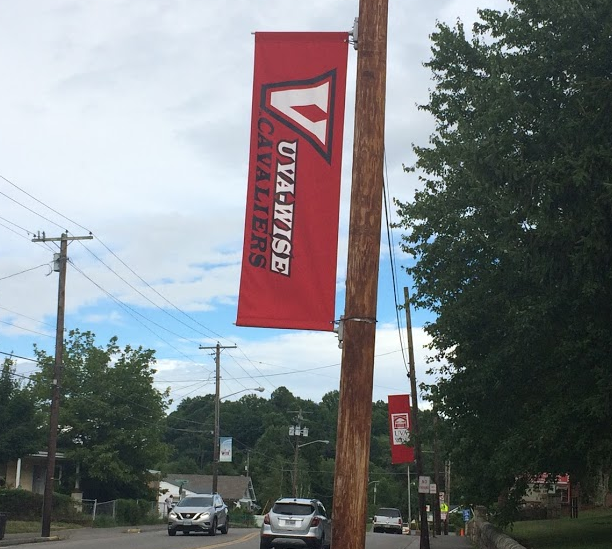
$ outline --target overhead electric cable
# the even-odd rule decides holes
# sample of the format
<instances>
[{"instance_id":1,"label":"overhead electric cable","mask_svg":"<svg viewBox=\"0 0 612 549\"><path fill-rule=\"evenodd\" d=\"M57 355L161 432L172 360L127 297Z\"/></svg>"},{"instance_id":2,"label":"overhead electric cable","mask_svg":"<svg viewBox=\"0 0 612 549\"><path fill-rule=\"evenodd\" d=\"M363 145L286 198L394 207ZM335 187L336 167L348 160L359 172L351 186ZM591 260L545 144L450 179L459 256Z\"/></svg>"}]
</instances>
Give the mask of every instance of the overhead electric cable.
<instances>
[{"instance_id":1,"label":"overhead electric cable","mask_svg":"<svg viewBox=\"0 0 612 549\"><path fill-rule=\"evenodd\" d=\"M408 362L405 353L402 335L402 331L399 312L399 304L397 288L396 270L393 240L392 239L392 232L390 229L390 208L388 204L389 198L387 190L388 186L388 174L386 158L386 150L384 156L385 176L383 179L383 188L385 217L385 221L387 236L387 241L389 249L389 253L392 281L396 317L396 319L404 367L407 373L409 372Z\"/></svg>"},{"instance_id":2,"label":"overhead electric cable","mask_svg":"<svg viewBox=\"0 0 612 549\"><path fill-rule=\"evenodd\" d=\"M9 309L4 307L0 306L0 310L1 309L10 313L13 314L20 316L29 320L55 328L55 324L53 324L42 321L36 319Z\"/></svg>"},{"instance_id":3,"label":"overhead electric cable","mask_svg":"<svg viewBox=\"0 0 612 549\"><path fill-rule=\"evenodd\" d=\"M154 288L128 265L96 235L89 229L64 215L26 191L4 176L0 174L0 178L41 205L48 209L59 216L94 236L99 243L112 255L130 271L136 277L172 307L203 328L211 334L222 339L226 340L227 338L215 332L198 321L183 311ZM27 207L4 193L1 193L9 199L42 218L61 228L61 226L48 219Z\"/></svg>"},{"instance_id":4,"label":"overhead electric cable","mask_svg":"<svg viewBox=\"0 0 612 549\"><path fill-rule=\"evenodd\" d=\"M50 264L48 263L43 263L43 264L24 270L17 273L0 278L0 281L4 280L23 274L34 270L44 266L48 266Z\"/></svg>"},{"instance_id":5,"label":"overhead electric cable","mask_svg":"<svg viewBox=\"0 0 612 549\"><path fill-rule=\"evenodd\" d=\"M4 196L10 200L15 203L37 216L63 230L64 228L60 225L42 215L16 200L0 190L0 195ZM0 177L4 179L1 175Z\"/></svg>"},{"instance_id":6,"label":"overhead electric cable","mask_svg":"<svg viewBox=\"0 0 612 549\"><path fill-rule=\"evenodd\" d=\"M197 333L206 337L210 337L209 335L201 332L170 313L152 300L142 292L124 278L100 258L97 255L81 242L80 243L90 254L107 268L111 272L141 296L155 307L178 322ZM147 286L152 287L147 284Z\"/></svg>"},{"instance_id":7,"label":"overhead electric cable","mask_svg":"<svg viewBox=\"0 0 612 549\"><path fill-rule=\"evenodd\" d=\"M34 235L36 234L31 231L30 231L7 219L1 216L0 215L0 219L16 227L25 232L29 235Z\"/></svg>"},{"instance_id":8,"label":"overhead electric cable","mask_svg":"<svg viewBox=\"0 0 612 549\"><path fill-rule=\"evenodd\" d=\"M148 319L143 315L111 294L87 275L71 261L70 261L75 270L97 287L120 306L139 323L154 335L191 362L195 364L200 364L171 344L163 338L135 316L135 314L141 316L150 322L174 335L178 335L158 324ZM181 336L176 336L182 339L189 341Z\"/></svg>"},{"instance_id":9,"label":"overhead electric cable","mask_svg":"<svg viewBox=\"0 0 612 549\"><path fill-rule=\"evenodd\" d=\"M47 334L33 330L16 325L7 321L1 320L0 319L0 323L7 325L20 330L32 333L46 337L50 337L53 338L56 336Z\"/></svg>"},{"instance_id":10,"label":"overhead electric cable","mask_svg":"<svg viewBox=\"0 0 612 549\"><path fill-rule=\"evenodd\" d=\"M229 341L229 339L209 328L190 315L182 310L169 300L137 273L111 249L96 235L89 229L77 222L66 216L29 193L7 178L0 174L0 178L36 202L49 210L95 237L100 244L127 269L143 283L174 309L205 330L210 334L226 341ZM34 211L5 194L1 193L9 199L42 218L61 228L61 226L48 219ZM94 256L118 276L113 270L87 248ZM243 350L239 348L240 351L249 362L251 362ZM186 324L184 325L195 331L194 328ZM173 318L178 321L176 317L169 315ZM138 292L142 296L146 298L142 293ZM262 375L265 379L265 375L258 371ZM127 284L134 289L133 285ZM121 276L120 278L125 282L127 283ZM168 314L168 312L160 308L163 311ZM269 383L276 388L270 381ZM150 299L149 301L155 305ZM180 354L185 355L179 351Z\"/></svg>"},{"instance_id":11,"label":"overhead electric cable","mask_svg":"<svg viewBox=\"0 0 612 549\"><path fill-rule=\"evenodd\" d=\"M11 353L0 351L0 354L6 355L10 358L14 357L19 359L33 362L38 363L38 360L36 359L20 356L13 353Z\"/></svg>"}]
</instances>

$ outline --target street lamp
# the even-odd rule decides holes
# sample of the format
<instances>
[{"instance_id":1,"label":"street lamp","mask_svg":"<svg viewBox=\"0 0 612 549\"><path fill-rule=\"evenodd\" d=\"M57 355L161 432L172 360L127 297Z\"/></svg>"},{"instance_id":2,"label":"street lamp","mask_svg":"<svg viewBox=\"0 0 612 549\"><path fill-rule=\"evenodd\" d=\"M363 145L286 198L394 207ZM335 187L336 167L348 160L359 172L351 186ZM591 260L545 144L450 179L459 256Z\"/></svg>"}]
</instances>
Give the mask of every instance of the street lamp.
<instances>
[{"instance_id":1,"label":"street lamp","mask_svg":"<svg viewBox=\"0 0 612 549\"><path fill-rule=\"evenodd\" d=\"M217 493L218 481L218 473L220 434L219 422L220 402L222 399L247 391L253 391L262 392L266 389L262 387L252 388L247 388L230 394L223 397L219 397L218 384L215 399L215 413L214 436L213 470L212 491L213 493Z\"/></svg>"},{"instance_id":2,"label":"street lamp","mask_svg":"<svg viewBox=\"0 0 612 549\"><path fill-rule=\"evenodd\" d=\"M318 443L329 444L329 440L315 440L311 441L301 444L296 444L295 448L294 463L293 486L292 493L294 498L297 497L297 486L298 464L298 449L313 444Z\"/></svg>"},{"instance_id":3,"label":"street lamp","mask_svg":"<svg viewBox=\"0 0 612 549\"><path fill-rule=\"evenodd\" d=\"M262 387L258 387L256 388L246 388L228 395L223 396L218 400L222 400L234 395L239 394L243 392L252 391L263 392L266 390Z\"/></svg>"}]
</instances>

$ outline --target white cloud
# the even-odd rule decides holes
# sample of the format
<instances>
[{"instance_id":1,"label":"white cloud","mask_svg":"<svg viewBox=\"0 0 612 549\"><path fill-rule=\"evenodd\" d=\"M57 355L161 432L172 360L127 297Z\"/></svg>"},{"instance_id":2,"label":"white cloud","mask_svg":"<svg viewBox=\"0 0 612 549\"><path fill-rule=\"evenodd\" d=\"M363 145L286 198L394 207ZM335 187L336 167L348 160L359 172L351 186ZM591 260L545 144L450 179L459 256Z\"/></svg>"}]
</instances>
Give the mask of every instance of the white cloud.
<instances>
[{"instance_id":1,"label":"white cloud","mask_svg":"<svg viewBox=\"0 0 612 549\"><path fill-rule=\"evenodd\" d=\"M56 245L33 244L25 230L58 236L66 229L79 236L93 230L94 240L71 244L66 294L67 328L93 329L101 339L117 334L120 346L129 343L158 349L160 377L205 379L212 363L196 346L218 339L237 342L240 349L224 355L224 381L230 393L259 383L269 390L284 384L297 395L318 400L326 391L338 388L340 354L334 334L242 329L233 326L238 288L246 190L253 65L253 30L350 30L359 7L355 0L317 0L313 2L192 0L43 0L0 3L0 70L4 76L3 99L0 103L0 173L33 196L28 196L0 178L0 278L51 261ZM438 19L453 23L457 16L473 21L477 0L446 0L415 7L400 1L391 3L389 12L386 145L386 164L390 196L409 201L419 183L414 174L404 174L401 165L413 162L411 143L426 144L432 121L415 105L427 102L430 75L422 65L430 56L429 35ZM395 321L394 299L382 246L374 398L381 399L392 390L408 390ZM43 268L0 281L0 305L53 326L57 307L57 278ZM356 51L350 48L338 268L338 317L344 300L351 169ZM0 323L0 349L31 357L34 342L53 353L53 339ZM0 310L1 321L46 333L53 330L47 325ZM104 248L104 244L148 282L152 290ZM417 349L418 377L424 377L424 353ZM210 384L182 389L182 395L210 389ZM398 272L398 286L409 285L404 272ZM415 342L426 342L421 329L415 329ZM504 7L505 0L488 0L491 7ZM188 315L175 311L156 291ZM186 324L160 311L164 307ZM106 292L121 300L125 307L117 305ZM407 257L396 257L398 265L407 264ZM144 316L132 315L131 306ZM87 250L113 269L113 273Z\"/></svg>"}]
</instances>

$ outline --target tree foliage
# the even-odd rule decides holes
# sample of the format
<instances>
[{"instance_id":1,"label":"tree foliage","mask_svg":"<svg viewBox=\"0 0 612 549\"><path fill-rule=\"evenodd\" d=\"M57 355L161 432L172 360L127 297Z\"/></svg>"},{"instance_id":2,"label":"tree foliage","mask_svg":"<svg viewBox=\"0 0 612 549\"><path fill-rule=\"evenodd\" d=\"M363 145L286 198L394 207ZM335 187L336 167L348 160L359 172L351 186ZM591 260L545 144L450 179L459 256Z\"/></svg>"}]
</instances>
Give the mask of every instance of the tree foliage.
<instances>
[{"instance_id":1,"label":"tree foliage","mask_svg":"<svg viewBox=\"0 0 612 549\"><path fill-rule=\"evenodd\" d=\"M508 13L482 9L470 35L459 21L453 28L440 23L432 37L432 58L426 65L432 70L435 86L424 109L434 117L437 126L428 146L414 148L418 158L414 167L424 184L411 203L398 203L404 235L403 248L418 260L409 270L416 285L415 304L436 312L436 319L427 327L439 360L438 406L448 419L455 470L460 471L473 501L492 502L526 473L571 473L575 481L598 469L610 470L612 409L612 103L612 11L607 0L561 0L553 3L540 0L514 0Z\"/></svg>"},{"instance_id":2,"label":"tree foliage","mask_svg":"<svg viewBox=\"0 0 612 549\"><path fill-rule=\"evenodd\" d=\"M278 387L268 399L253 395L247 395L234 402L220 401L220 434L233 438L233 463L219 463L219 474L244 474L246 467L253 481L258 503L266 512L278 497L292 495L295 452L295 445L317 440L328 440L330 444L318 443L300 447L298 454L297 495L319 498L331 512L332 505L339 392L332 391L324 395L320 403L295 397L286 387ZM178 473L212 474L214 412L214 395L184 399L168 417L166 441L174 450L169 462L163 466L164 471ZM376 506L401 507L408 517L407 476L407 465L391 465L387 403L379 401L373 403L371 448L370 457L369 513L373 514ZM296 417L300 409L303 417L301 425L309 428L308 438L289 436L289 426L297 424ZM416 488L413 468L412 508L416 509ZM433 471L433 465L428 453L427 466L429 471ZM374 484L377 488L377 496L374 502Z\"/></svg>"},{"instance_id":3,"label":"tree foliage","mask_svg":"<svg viewBox=\"0 0 612 549\"><path fill-rule=\"evenodd\" d=\"M105 347L96 346L94 333L75 330L69 333L64 345L61 391L58 449L64 451L67 457L80 466L81 487L88 497L113 499L119 497L136 498L148 495L149 470L165 459L167 448L163 441L165 413L168 403L168 394L155 389L154 383L154 351L127 346L120 349L114 336ZM54 359L41 350L35 349L42 370L37 376L37 392L42 401L48 400ZM76 472L66 479L74 486Z\"/></svg>"},{"instance_id":4,"label":"tree foliage","mask_svg":"<svg viewBox=\"0 0 612 549\"><path fill-rule=\"evenodd\" d=\"M37 413L36 402L28 385L21 383L15 374L14 362L8 358L3 362L0 374L0 431L0 464L19 458L26 454L38 451L44 442L45 434L41 426L41 419Z\"/></svg>"}]
</instances>

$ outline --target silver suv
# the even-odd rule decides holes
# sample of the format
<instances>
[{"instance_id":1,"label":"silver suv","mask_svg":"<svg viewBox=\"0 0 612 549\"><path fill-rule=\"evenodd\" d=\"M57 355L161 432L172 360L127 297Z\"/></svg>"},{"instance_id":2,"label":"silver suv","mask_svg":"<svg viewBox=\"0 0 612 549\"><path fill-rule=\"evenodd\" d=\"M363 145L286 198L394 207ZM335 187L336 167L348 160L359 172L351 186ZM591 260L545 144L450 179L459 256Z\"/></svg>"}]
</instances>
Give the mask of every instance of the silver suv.
<instances>
[{"instance_id":1,"label":"silver suv","mask_svg":"<svg viewBox=\"0 0 612 549\"><path fill-rule=\"evenodd\" d=\"M329 548L331 541L331 521L327 518L327 513L322 503L315 499L293 498L281 498L276 501L269 513L265 515L260 534L260 549L269 549L273 547L282 547L285 542L299 541L306 547L316 549Z\"/></svg>"},{"instance_id":2,"label":"silver suv","mask_svg":"<svg viewBox=\"0 0 612 549\"><path fill-rule=\"evenodd\" d=\"M373 532L382 532L391 531L402 535L402 519L401 512L396 508L379 508L376 513L373 519Z\"/></svg>"},{"instance_id":3,"label":"silver suv","mask_svg":"<svg viewBox=\"0 0 612 549\"><path fill-rule=\"evenodd\" d=\"M214 536L219 529L222 534L228 534L229 524L228 509L223 500L219 494L194 494L183 498L177 505L172 508L168 515L168 535L173 536L179 531L186 535L192 532L206 532L210 535Z\"/></svg>"}]
</instances>

